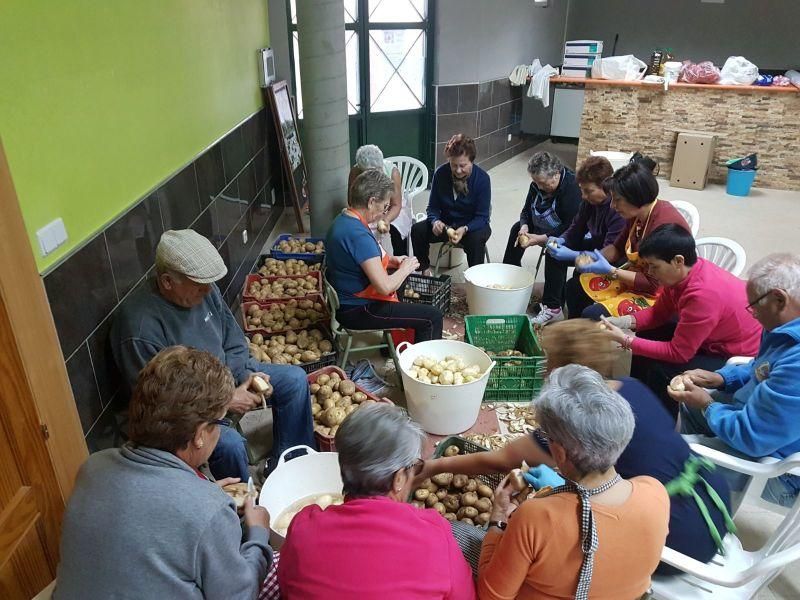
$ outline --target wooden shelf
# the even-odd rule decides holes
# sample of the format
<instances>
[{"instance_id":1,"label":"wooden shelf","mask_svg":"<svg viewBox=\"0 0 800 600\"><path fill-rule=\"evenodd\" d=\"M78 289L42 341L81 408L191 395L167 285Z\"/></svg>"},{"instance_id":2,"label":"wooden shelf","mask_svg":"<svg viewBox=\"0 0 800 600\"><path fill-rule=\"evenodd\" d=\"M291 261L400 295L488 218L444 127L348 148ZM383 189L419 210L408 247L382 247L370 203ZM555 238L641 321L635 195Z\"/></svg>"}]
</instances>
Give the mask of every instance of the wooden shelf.
<instances>
[{"instance_id":1,"label":"wooden shelf","mask_svg":"<svg viewBox=\"0 0 800 600\"><path fill-rule=\"evenodd\" d=\"M788 86L756 86L705 84L670 83L669 88L688 89L698 89L714 91L721 90L739 92L792 93L796 94L800 92L794 85ZM581 84L589 86L634 87L650 88L663 90L663 84L644 82L640 80L635 81L592 79L574 78L555 76L549 79L551 83Z\"/></svg>"}]
</instances>

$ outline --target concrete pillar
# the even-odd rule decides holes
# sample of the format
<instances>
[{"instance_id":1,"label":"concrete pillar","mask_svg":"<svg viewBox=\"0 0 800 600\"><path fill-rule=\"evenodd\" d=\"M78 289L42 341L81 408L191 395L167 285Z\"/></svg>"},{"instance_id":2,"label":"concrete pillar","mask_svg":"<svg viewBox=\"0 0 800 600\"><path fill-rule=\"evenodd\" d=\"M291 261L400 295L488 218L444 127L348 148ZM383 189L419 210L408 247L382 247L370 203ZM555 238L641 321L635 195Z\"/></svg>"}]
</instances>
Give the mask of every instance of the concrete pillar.
<instances>
[{"instance_id":1,"label":"concrete pillar","mask_svg":"<svg viewBox=\"0 0 800 600\"><path fill-rule=\"evenodd\" d=\"M349 135L343 0L298 0L297 5L297 22L299 41L299 57L303 104L303 150L308 174L311 203L311 233L316 236L323 236L334 218L347 203L347 179L350 165Z\"/></svg>"}]
</instances>

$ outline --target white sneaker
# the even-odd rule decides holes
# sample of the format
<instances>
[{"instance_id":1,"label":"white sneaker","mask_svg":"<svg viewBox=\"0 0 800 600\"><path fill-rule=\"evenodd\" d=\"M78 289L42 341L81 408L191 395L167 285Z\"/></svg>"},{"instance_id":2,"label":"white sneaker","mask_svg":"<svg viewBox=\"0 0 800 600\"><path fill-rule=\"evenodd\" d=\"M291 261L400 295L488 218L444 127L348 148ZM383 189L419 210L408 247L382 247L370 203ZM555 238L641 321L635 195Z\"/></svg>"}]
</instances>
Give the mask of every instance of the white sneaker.
<instances>
[{"instance_id":1,"label":"white sneaker","mask_svg":"<svg viewBox=\"0 0 800 600\"><path fill-rule=\"evenodd\" d=\"M541 311L536 316L531 318L531 325L543 327L542 326L564 320L564 311L561 309L552 309L543 305Z\"/></svg>"}]
</instances>

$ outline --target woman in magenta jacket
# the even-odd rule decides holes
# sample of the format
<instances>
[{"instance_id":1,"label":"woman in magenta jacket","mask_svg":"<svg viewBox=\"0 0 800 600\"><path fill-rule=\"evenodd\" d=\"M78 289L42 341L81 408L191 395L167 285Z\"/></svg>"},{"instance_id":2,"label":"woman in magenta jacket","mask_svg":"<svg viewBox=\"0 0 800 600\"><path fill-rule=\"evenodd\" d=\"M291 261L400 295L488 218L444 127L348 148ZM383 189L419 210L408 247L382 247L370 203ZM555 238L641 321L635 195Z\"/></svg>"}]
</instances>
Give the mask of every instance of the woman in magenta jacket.
<instances>
[{"instance_id":1,"label":"woman in magenta jacket","mask_svg":"<svg viewBox=\"0 0 800 600\"><path fill-rule=\"evenodd\" d=\"M604 319L612 337L633 354L631 375L648 385L675 417L678 406L668 395L667 388L671 379L686 370L697 368L712 371L721 368L731 356L754 356L758 350L762 328L747 309L745 282L711 262L698 257L694 237L682 227L674 224L665 224L656 229L640 245L639 256L646 261L649 274L664 287L652 307L627 316ZM622 329L636 330L644 335L630 335Z\"/></svg>"},{"instance_id":2,"label":"woman in magenta jacket","mask_svg":"<svg viewBox=\"0 0 800 600\"><path fill-rule=\"evenodd\" d=\"M344 503L324 510L315 505L304 508L292 520L281 552L278 573L281 595L286 600L475 600L475 590L472 573L452 533L450 524L434 509L416 508L407 501L424 463L421 458L425 433L400 407L384 404L373 404L358 409L346 418L338 430L335 440L343 483Z\"/></svg>"}]
</instances>

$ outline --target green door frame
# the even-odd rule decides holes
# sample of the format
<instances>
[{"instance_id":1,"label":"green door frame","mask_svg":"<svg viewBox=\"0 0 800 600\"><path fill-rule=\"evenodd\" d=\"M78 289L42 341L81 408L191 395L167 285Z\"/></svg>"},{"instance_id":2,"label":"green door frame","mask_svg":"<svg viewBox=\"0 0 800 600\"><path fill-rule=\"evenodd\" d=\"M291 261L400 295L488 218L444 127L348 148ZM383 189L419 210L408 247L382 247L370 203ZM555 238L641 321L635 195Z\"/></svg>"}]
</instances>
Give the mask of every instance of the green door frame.
<instances>
[{"instance_id":1,"label":"green door frame","mask_svg":"<svg viewBox=\"0 0 800 600\"><path fill-rule=\"evenodd\" d=\"M425 102L423 108L375 113L383 120L394 116L403 117L418 115L420 119L420 144L417 157L425 163L431 171L435 168L434 160L435 156L435 90L433 84L433 64L435 17L437 0L427 0L426 20L421 22L369 23L365 17L368 13L368 0L357 0L357 20L353 23L345 23L345 30L355 31L359 41L359 112L354 115L349 115L350 131L351 162L354 161L355 150L369 140L370 119L375 117L369 110L370 92L369 67L369 30L374 29L387 30L422 29L425 33ZM290 0L286 0L289 41L290 65L292 76L292 92L296 96L296 79L298 75L295 70L293 34L298 27L292 21Z\"/></svg>"}]
</instances>

